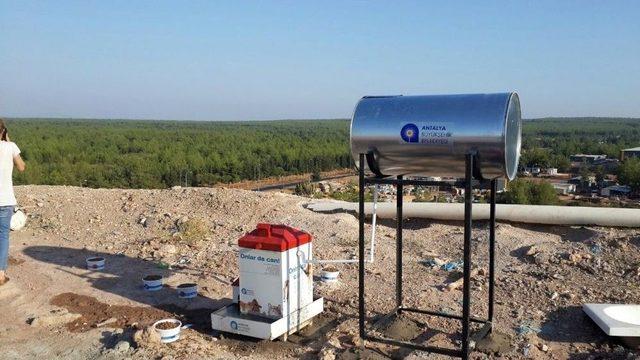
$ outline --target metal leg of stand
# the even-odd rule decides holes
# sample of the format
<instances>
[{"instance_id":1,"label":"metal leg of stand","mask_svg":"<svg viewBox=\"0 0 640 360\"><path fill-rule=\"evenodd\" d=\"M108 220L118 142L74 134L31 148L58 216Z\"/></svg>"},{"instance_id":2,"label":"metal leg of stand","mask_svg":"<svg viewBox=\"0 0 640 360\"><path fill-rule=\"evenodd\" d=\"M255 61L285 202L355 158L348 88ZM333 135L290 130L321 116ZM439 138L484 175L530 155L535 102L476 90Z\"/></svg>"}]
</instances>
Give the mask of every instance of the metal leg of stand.
<instances>
[{"instance_id":1,"label":"metal leg of stand","mask_svg":"<svg viewBox=\"0 0 640 360\"><path fill-rule=\"evenodd\" d=\"M359 164L359 259L358 263L359 267L358 275L359 283L359 331L361 339L419 350L459 357L468 360L470 355L470 325L472 321L484 325L474 337L481 338L491 331L494 314L495 247L495 221L496 181L491 181L491 190L489 263L489 320L484 320L471 316L471 271L472 267L471 254L473 191L473 171L476 154L472 152L466 155L466 163L465 180L457 183L465 187L464 246L464 262L463 311L462 316L454 315L408 307L403 307L403 279L402 272L403 242L402 238L403 224L403 186L406 182L401 175L395 179L365 178L365 155L360 153ZM427 346L420 344L367 334L365 327L365 234L364 230L365 222L365 188L366 184L392 184L397 186L397 205L396 264L396 311L383 317L397 316L401 311L421 313L434 316L456 319L460 320L462 324L462 348L455 349ZM433 186L433 182L409 180L409 184L429 184ZM441 184L450 185L449 183L442 182Z\"/></svg>"},{"instance_id":2,"label":"metal leg of stand","mask_svg":"<svg viewBox=\"0 0 640 360\"><path fill-rule=\"evenodd\" d=\"M493 324L494 310L494 290L495 268L495 236L496 214L496 201L497 183L495 179L491 181L490 210L490 218L489 241L489 290L488 288L489 296L488 321Z\"/></svg>"},{"instance_id":3,"label":"metal leg of stand","mask_svg":"<svg viewBox=\"0 0 640 360\"><path fill-rule=\"evenodd\" d=\"M462 359L468 359L469 355L470 325L470 306L471 298L470 290L471 286L470 282L471 266L471 248L472 216L473 186L472 188L474 158L474 154L471 153L466 155L465 200L464 238L464 262L463 307L462 332Z\"/></svg>"},{"instance_id":4,"label":"metal leg of stand","mask_svg":"<svg viewBox=\"0 0 640 360\"><path fill-rule=\"evenodd\" d=\"M361 339L365 339L366 335L365 330L365 299L364 295L365 291L365 245L364 240L365 204L365 200L364 196L365 192L365 185L364 174L365 158L365 154L360 154L359 159L359 253L358 257L359 261L359 331Z\"/></svg>"},{"instance_id":5,"label":"metal leg of stand","mask_svg":"<svg viewBox=\"0 0 640 360\"><path fill-rule=\"evenodd\" d=\"M403 281L402 270L403 242L402 238L403 222L403 190L402 175L397 177L398 182L397 187L397 204L396 214L397 218L396 239L396 308L399 312L403 304L403 296L402 285Z\"/></svg>"}]
</instances>

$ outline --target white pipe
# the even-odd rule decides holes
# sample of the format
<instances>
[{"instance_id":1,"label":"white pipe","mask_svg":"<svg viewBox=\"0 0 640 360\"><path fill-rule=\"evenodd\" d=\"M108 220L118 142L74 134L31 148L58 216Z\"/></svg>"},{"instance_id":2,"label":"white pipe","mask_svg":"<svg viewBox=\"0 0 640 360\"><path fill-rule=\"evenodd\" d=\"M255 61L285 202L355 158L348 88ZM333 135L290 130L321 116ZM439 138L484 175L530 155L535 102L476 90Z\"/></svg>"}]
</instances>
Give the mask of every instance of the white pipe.
<instances>
[{"instance_id":1,"label":"white pipe","mask_svg":"<svg viewBox=\"0 0 640 360\"><path fill-rule=\"evenodd\" d=\"M640 227L640 209L557 206L525 205L516 205L496 204L496 219L511 222L557 225L592 225L614 227ZM464 220L464 204L458 203L404 203L403 208L403 218L423 218L439 220ZM359 204L336 201L322 201L309 204L306 208L319 212L334 212L338 210L357 213ZM389 219L395 218L396 214L395 203L382 203L376 205L376 215ZM473 220L489 220L489 204L477 204L473 205ZM365 206L365 214L371 214L374 206L368 202Z\"/></svg>"},{"instance_id":2,"label":"white pipe","mask_svg":"<svg viewBox=\"0 0 640 360\"><path fill-rule=\"evenodd\" d=\"M374 188L373 194L372 213L372 226L371 243L369 260L365 259L366 263L374 263L375 234L377 218L377 205L379 186L377 183ZM316 264L335 263L355 263L359 261L359 259L340 259L318 260L312 259L305 262L308 263Z\"/></svg>"},{"instance_id":3,"label":"white pipe","mask_svg":"<svg viewBox=\"0 0 640 360\"><path fill-rule=\"evenodd\" d=\"M372 228L371 243L370 254L370 258L369 262L372 263L374 262L375 235L377 218L377 202L378 198L379 184L376 184L374 188L373 199L373 205Z\"/></svg>"}]
</instances>

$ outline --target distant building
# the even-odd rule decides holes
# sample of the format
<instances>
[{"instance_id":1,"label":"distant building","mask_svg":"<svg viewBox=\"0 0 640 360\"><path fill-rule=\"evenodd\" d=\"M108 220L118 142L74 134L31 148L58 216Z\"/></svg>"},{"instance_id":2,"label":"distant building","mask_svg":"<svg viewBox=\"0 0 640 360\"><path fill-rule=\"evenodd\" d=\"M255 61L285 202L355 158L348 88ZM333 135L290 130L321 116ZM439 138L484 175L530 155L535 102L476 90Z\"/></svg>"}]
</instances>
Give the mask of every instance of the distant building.
<instances>
[{"instance_id":1,"label":"distant building","mask_svg":"<svg viewBox=\"0 0 640 360\"><path fill-rule=\"evenodd\" d=\"M595 154L576 154L570 156L570 161L573 162L578 162L590 164L594 163L596 161L606 159L607 156L603 154L593 155Z\"/></svg>"},{"instance_id":2,"label":"distant building","mask_svg":"<svg viewBox=\"0 0 640 360\"><path fill-rule=\"evenodd\" d=\"M575 184L565 183L554 183L552 184L557 194L563 195L567 195L576 192L576 186Z\"/></svg>"},{"instance_id":3,"label":"distant building","mask_svg":"<svg viewBox=\"0 0 640 360\"><path fill-rule=\"evenodd\" d=\"M601 166L605 171L606 172L613 172L618 168L620 161L617 159L601 159L593 162L592 165L595 167Z\"/></svg>"},{"instance_id":4,"label":"distant building","mask_svg":"<svg viewBox=\"0 0 640 360\"><path fill-rule=\"evenodd\" d=\"M541 168L539 167L525 167L525 172L527 172L535 176L541 173Z\"/></svg>"},{"instance_id":5,"label":"distant building","mask_svg":"<svg viewBox=\"0 0 640 360\"><path fill-rule=\"evenodd\" d=\"M601 191L601 195L606 197L615 196L627 196L631 193L631 189L629 186L623 185L613 185L615 186L610 186L602 189Z\"/></svg>"},{"instance_id":6,"label":"distant building","mask_svg":"<svg viewBox=\"0 0 640 360\"><path fill-rule=\"evenodd\" d=\"M620 159L623 161L628 158L634 157L639 158L640 158L640 147L634 147L636 148L632 148L621 150Z\"/></svg>"},{"instance_id":7,"label":"distant building","mask_svg":"<svg viewBox=\"0 0 640 360\"><path fill-rule=\"evenodd\" d=\"M546 169L547 175L552 176L558 175L558 169L556 168L548 168Z\"/></svg>"},{"instance_id":8,"label":"distant building","mask_svg":"<svg viewBox=\"0 0 640 360\"><path fill-rule=\"evenodd\" d=\"M569 183L579 185L583 183L586 185L590 186L595 184L596 183L595 178L596 177L592 175L583 181L582 177L581 176L577 176L572 178L568 180Z\"/></svg>"}]
</instances>

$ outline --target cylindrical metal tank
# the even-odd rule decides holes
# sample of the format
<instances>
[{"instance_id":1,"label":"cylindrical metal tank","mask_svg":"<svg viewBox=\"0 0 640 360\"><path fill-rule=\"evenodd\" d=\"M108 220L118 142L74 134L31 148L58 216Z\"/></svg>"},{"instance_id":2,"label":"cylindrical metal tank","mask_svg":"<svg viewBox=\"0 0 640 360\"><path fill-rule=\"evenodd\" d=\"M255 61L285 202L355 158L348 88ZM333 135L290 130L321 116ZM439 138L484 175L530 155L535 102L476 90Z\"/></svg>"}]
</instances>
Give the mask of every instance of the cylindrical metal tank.
<instances>
[{"instance_id":1,"label":"cylindrical metal tank","mask_svg":"<svg viewBox=\"0 0 640 360\"><path fill-rule=\"evenodd\" d=\"M420 96L386 96L364 97L357 104L351 121L350 142L353 159L358 167L360 153L367 154L367 166L369 171L379 176L400 175L465 177L465 155L470 151L477 151L477 160L474 173L485 179L505 177L513 180L517 171L521 145L521 116L519 98L515 92L509 93Z\"/></svg>"}]
</instances>

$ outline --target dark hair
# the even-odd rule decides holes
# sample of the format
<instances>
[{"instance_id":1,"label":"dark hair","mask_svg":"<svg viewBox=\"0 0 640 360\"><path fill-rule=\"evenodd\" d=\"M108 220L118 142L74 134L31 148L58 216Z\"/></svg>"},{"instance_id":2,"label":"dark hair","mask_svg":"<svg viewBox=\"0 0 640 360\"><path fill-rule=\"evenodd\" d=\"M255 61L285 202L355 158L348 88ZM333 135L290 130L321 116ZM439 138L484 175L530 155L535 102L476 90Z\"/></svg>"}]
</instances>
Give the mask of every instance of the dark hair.
<instances>
[{"instance_id":1,"label":"dark hair","mask_svg":"<svg viewBox=\"0 0 640 360\"><path fill-rule=\"evenodd\" d=\"M7 133L8 131L5 122L1 117L0 119L0 129L1 139L2 141L6 141L7 139Z\"/></svg>"}]
</instances>

